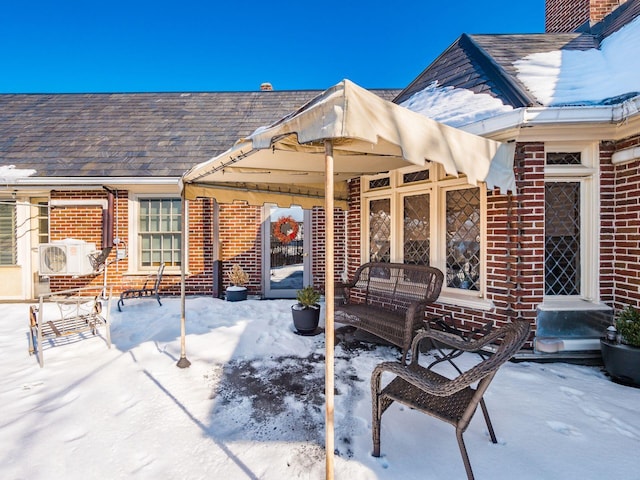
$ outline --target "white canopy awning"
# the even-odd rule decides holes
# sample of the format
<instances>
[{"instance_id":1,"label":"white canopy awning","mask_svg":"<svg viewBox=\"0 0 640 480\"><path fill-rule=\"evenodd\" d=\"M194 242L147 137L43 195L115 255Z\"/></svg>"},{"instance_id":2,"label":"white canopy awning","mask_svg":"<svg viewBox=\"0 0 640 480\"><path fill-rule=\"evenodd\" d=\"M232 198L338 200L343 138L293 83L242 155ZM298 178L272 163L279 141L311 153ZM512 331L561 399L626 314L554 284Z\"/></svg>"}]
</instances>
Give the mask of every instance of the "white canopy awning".
<instances>
[{"instance_id":1,"label":"white canopy awning","mask_svg":"<svg viewBox=\"0 0 640 480\"><path fill-rule=\"evenodd\" d=\"M366 174L375 174L410 165L424 165L428 162L438 162L451 175L465 174L470 184L486 181L488 188L499 187L502 191L515 190L513 155L515 146L483 138L442 124L381 98L349 81L345 80L321 94L295 112L269 126L260 128L247 138L239 140L232 148L220 155L189 170L182 178L186 199L212 195L222 204L238 199L257 204L272 202L284 206L296 204L307 208L321 204L324 193L324 140L331 140L333 145L336 206L346 206L346 180Z\"/></svg>"},{"instance_id":2,"label":"white canopy awning","mask_svg":"<svg viewBox=\"0 0 640 480\"><path fill-rule=\"evenodd\" d=\"M485 181L490 188L497 186L504 190L515 190L513 167L514 146L493 141L449 127L387 101L346 80L321 94L295 112L268 127L261 128L226 152L189 170L182 177L184 200L190 200L200 197L215 197L219 203L229 203L237 199L256 205L275 203L281 206L299 205L305 208L324 206L326 212L333 212L335 206L346 208L346 179L363 175L385 172L405 166L438 162L449 175L464 173L471 184ZM325 383L326 424L325 449L327 458L326 479L333 479L334 343L334 217L329 213L325 218ZM182 250L182 283L181 356L178 366L189 366L185 351L185 275L186 253ZM183 215L183 236L186 228Z\"/></svg>"}]
</instances>

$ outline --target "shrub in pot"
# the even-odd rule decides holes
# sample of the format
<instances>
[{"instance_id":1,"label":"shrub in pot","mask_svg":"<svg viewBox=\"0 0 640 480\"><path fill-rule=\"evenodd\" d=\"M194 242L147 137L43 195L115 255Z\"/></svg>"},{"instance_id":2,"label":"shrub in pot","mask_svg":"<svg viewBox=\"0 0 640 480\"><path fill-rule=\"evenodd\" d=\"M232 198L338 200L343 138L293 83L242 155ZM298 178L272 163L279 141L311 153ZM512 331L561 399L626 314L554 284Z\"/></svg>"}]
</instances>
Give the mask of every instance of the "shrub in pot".
<instances>
[{"instance_id":1,"label":"shrub in pot","mask_svg":"<svg viewBox=\"0 0 640 480\"><path fill-rule=\"evenodd\" d=\"M296 296L298 303L291 306L292 311L294 326L297 332L303 334L312 334L317 328L319 323L320 309L319 301L321 294L310 285L297 291Z\"/></svg>"},{"instance_id":2,"label":"shrub in pot","mask_svg":"<svg viewBox=\"0 0 640 480\"><path fill-rule=\"evenodd\" d=\"M247 296L247 289L244 285L247 283L249 278L247 273L242 268L239 264L234 264L231 270L227 274L228 278L232 285L226 288L226 297L227 301L237 301L246 300Z\"/></svg>"},{"instance_id":3,"label":"shrub in pot","mask_svg":"<svg viewBox=\"0 0 640 480\"><path fill-rule=\"evenodd\" d=\"M601 338L601 349L603 361L606 370L613 379L619 382L635 386L640 386L640 311L628 305L618 316L615 323L615 330L608 330L606 337Z\"/></svg>"}]
</instances>

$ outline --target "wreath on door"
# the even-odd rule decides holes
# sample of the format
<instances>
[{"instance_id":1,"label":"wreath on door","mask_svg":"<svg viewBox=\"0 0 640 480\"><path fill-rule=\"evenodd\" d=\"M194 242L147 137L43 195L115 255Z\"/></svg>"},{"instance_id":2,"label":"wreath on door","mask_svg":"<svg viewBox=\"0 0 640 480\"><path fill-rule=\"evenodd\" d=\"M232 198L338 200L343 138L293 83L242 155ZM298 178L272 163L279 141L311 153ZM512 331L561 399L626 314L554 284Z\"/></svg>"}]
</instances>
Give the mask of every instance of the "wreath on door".
<instances>
[{"instance_id":1,"label":"wreath on door","mask_svg":"<svg viewBox=\"0 0 640 480\"><path fill-rule=\"evenodd\" d=\"M296 239L299 231L299 226L297 222L290 216L283 216L278 219L275 223L273 227L273 234L276 239L283 244L287 244Z\"/></svg>"}]
</instances>

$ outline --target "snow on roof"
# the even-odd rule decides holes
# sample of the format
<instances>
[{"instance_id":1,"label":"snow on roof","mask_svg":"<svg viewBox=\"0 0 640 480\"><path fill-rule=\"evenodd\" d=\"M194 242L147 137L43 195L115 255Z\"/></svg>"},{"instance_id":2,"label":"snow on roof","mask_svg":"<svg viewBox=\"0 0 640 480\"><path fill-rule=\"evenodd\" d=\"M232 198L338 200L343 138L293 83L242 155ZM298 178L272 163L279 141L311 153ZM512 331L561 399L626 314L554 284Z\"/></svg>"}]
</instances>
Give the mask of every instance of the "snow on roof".
<instances>
[{"instance_id":1,"label":"snow on roof","mask_svg":"<svg viewBox=\"0 0 640 480\"><path fill-rule=\"evenodd\" d=\"M599 49L579 50L560 50L531 54L513 63L518 72L517 77L541 104L554 107L572 105L590 105L620 103L627 97L640 95L640 62L635 62L640 44L640 16L602 41ZM477 94L469 90L450 86L441 87L435 81L426 88L414 94L400 105L452 127L459 127L489 118L513 110L511 106L505 105L498 99L488 94Z\"/></svg>"},{"instance_id":2,"label":"snow on roof","mask_svg":"<svg viewBox=\"0 0 640 480\"><path fill-rule=\"evenodd\" d=\"M535 96L543 104L549 106L576 105L589 105L606 103L610 99L640 92L640 62L636 61L640 44L640 16L603 41L599 49L579 50L561 50L532 54L514 63L518 72L517 77Z\"/></svg>"},{"instance_id":3,"label":"snow on roof","mask_svg":"<svg viewBox=\"0 0 640 480\"><path fill-rule=\"evenodd\" d=\"M488 94L477 94L470 90L451 87L438 87L437 82L433 82L429 86L413 95L400 105L437 121L454 127L458 127L488 118L504 112L514 110L510 105L505 105L498 99Z\"/></svg>"},{"instance_id":4,"label":"snow on roof","mask_svg":"<svg viewBox=\"0 0 640 480\"><path fill-rule=\"evenodd\" d=\"M35 174L37 170L31 169L20 169L15 167L15 165L0 165L0 179L4 179L6 180L10 179L14 180L17 178L21 178L30 176Z\"/></svg>"}]
</instances>

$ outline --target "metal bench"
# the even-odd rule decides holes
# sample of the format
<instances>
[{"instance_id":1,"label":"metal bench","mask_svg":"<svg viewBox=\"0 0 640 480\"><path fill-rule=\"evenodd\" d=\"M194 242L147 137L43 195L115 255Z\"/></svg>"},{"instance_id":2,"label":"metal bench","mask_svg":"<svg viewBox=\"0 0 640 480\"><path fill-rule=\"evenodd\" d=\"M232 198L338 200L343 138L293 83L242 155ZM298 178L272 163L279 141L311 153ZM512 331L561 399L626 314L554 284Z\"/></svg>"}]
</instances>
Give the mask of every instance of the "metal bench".
<instances>
[{"instance_id":1,"label":"metal bench","mask_svg":"<svg viewBox=\"0 0 640 480\"><path fill-rule=\"evenodd\" d=\"M96 287L83 287L44 294L39 297L39 304L29 306L29 355L36 353L40 367L44 367L43 350L44 339L52 341L73 335L81 335L85 332L90 332L94 335L98 334L99 328L104 327L107 346L111 347L109 314L110 310L111 291L95 295Z\"/></svg>"},{"instance_id":2,"label":"metal bench","mask_svg":"<svg viewBox=\"0 0 640 480\"><path fill-rule=\"evenodd\" d=\"M160 295L160 286L162 279L165 264L161 263L157 272L158 273L151 274L147 276L142 287L137 289L129 289L122 292L117 303L118 311L121 311L121 308L124 304L124 299L151 297L155 297L161 307L162 305ZM153 280L153 286L148 286L149 282Z\"/></svg>"}]
</instances>

